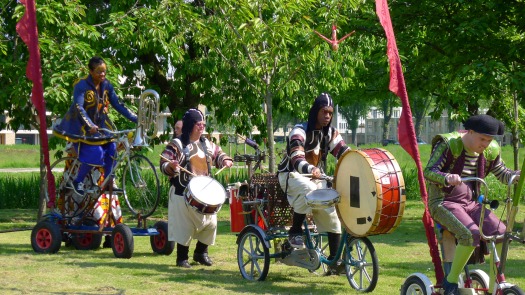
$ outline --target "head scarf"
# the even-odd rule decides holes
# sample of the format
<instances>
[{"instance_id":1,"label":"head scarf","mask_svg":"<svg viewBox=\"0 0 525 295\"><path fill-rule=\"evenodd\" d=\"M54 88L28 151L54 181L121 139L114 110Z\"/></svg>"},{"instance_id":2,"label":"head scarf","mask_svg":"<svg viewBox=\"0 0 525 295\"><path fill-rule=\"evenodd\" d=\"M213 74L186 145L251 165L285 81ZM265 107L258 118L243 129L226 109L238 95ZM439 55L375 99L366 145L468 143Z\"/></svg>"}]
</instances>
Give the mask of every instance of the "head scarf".
<instances>
[{"instance_id":1,"label":"head scarf","mask_svg":"<svg viewBox=\"0 0 525 295\"><path fill-rule=\"evenodd\" d=\"M471 117L465 121L464 125L465 129L475 131L475 132L490 136L503 135L504 133L504 124L500 121L488 115L483 114L481 115L476 115Z\"/></svg>"},{"instance_id":2,"label":"head scarf","mask_svg":"<svg viewBox=\"0 0 525 295\"><path fill-rule=\"evenodd\" d=\"M190 142L190 136L196 122L204 121L204 116L201 111L197 109L191 108L184 115L182 121L183 119L183 124L181 137L181 141L184 145L188 145Z\"/></svg>"},{"instance_id":3,"label":"head scarf","mask_svg":"<svg viewBox=\"0 0 525 295\"><path fill-rule=\"evenodd\" d=\"M314 130L317 122L317 117L319 112L322 108L332 106L333 108L333 103L332 99L329 95L325 93L321 93L315 100L309 112L308 123L307 128L307 132ZM332 121L331 119L330 122L327 126L323 128L323 133L327 133L329 128Z\"/></svg>"}]
</instances>

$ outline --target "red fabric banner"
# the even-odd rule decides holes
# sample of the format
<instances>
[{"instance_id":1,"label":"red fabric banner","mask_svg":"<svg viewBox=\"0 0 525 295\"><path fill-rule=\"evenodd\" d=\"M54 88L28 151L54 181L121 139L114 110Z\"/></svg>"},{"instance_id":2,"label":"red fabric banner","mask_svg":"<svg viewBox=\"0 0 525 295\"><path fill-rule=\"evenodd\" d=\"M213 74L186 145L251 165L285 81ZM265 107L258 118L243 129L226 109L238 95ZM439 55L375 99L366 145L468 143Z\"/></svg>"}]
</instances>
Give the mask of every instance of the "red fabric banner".
<instances>
[{"instance_id":1,"label":"red fabric banner","mask_svg":"<svg viewBox=\"0 0 525 295\"><path fill-rule=\"evenodd\" d=\"M36 8L34 0L19 0L20 4L25 6L26 10L23 16L16 26L16 30L28 48L29 54L29 59L26 70L26 75L33 83L31 100L37 112L40 128L39 133L41 148L44 158L44 164L47 171L48 193L49 198L47 206L53 209L55 200L55 182L50 167L49 153L47 131L45 101L43 95L43 87L41 65L41 60L38 39L38 32L36 18Z\"/></svg>"},{"instance_id":2,"label":"red fabric banner","mask_svg":"<svg viewBox=\"0 0 525 295\"><path fill-rule=\"evenodd\" d=\"M376 12L381 24L384 28L387 40L387 55L389 60L390 70L390 80L389 89L402 100L402 111L398 127L398 139L401 145L411 156L414 160L416 164L418 172L418 178L422 200L425 205L425 210L422 219L424 225L432 260L435 268L436 280L440 284L444 276L435 233L433 221L428 210L428 195L426 189L422 167L413 123L411 110L406 89L403 73L389 11L387 0L376 0Z\"/></svg>"}]
</instances>

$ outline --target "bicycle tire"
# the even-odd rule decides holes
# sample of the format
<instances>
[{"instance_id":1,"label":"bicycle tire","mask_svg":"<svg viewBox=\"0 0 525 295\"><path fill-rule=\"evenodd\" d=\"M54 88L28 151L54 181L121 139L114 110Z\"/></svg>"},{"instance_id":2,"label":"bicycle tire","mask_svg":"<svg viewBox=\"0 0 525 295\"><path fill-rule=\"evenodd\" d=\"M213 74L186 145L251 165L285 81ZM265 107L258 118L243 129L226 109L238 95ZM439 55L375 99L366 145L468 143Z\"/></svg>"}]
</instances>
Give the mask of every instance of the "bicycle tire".
<instances>
[{"instance_id":1,"label":"bicycle tire","mask_svg":"<svg viewBox=\"0 0 525 295\"><path fill-rule=\"evenodd\" d=\"M122 181L122 187L125 200L128 207L133 214L142 218L150 217L155 212L160 200L160 184L157 172L155 167L148 158L142 155L135 155L131 157L124 171Z\"/></svg>"}]
</instances>

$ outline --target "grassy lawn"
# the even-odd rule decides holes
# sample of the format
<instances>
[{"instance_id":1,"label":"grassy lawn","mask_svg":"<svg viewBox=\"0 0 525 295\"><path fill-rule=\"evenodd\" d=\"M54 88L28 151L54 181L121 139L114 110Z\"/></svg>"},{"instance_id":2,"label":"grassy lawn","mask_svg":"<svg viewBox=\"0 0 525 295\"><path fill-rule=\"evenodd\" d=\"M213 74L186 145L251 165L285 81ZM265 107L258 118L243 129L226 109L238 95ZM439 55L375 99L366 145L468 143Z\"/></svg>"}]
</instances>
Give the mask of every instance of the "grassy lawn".
<instances>
[{"instance_id":1,"label":"grassy lawn","mask_svg":"<svg viewBox=\"0 0 525 295\"><path fill-rule=\"evenodd\" d=\"M134 236L135 250L132 259L116 259L110 249L100 249L93 251L81 251L63 245L57 254L37 254L32 250L30 242L31 230L0 233L0 263L2 267L0 271L0 294L189 294L241 294L245 293L258 294L359 294L349 286L346 276L319 276L304 269L271 262L268 277L263 282L250 282L241 277L237 264L237 255L236 234L230 232L229 206L225 205L219 213L219 227L216 245L210 247L210 255L216 263L210 268L194 264L192 269L182 269L175 266L176 254L161 256L153 253L148 237ZM423 273L435 282L434 271L421 219L423 207L421 202L411 201L407 203L403 220L398 228L391 234L370 237L378 256L380 270L378 284L373 294L398 294L400 286L408 275L415 272ZM506 273L507 280L525 287L525 277L522 270L525 262L525 246L516 243L512 243ZM0 231L15 228L30 228L34 223L35 212L31 210L0 210ZM165 208L156 212L154 219L167 219ZM475 266L488 272L488 263ZM521 212L518 219L520 227L524 216ZM134 228L134 223L130 220L129 225Z\"/></svg>"}]
</instances>

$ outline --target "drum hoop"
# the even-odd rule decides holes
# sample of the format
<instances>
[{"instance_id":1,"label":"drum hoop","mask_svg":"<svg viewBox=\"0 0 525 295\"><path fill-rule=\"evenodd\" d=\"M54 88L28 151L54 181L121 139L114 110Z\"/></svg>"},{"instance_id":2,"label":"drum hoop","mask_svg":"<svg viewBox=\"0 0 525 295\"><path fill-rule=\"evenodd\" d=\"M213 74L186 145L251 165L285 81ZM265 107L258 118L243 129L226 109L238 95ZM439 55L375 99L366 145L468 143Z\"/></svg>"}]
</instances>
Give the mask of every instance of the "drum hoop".
<instances>
[{"instance_id":1,"label":"drum hoop","mask_svg":"<svg viewBox=\"0 0 525 295\"><path fill-rule=\"evenodd\" d=\"M378 177L377 172L373 168L375 164L370 156L362 150L352 150L348 149L340 157L336 165L334 175L333 188L337 190L337 177L339 172L340 162L348 155L352 152L356 152L365 158L371 168L375 181L376 191L381 193L382 196L383 194L381 183L377 181L381 177ZM387 150L380 148L371 148L365 150L377 150L382 152L387 155L395 170L395 171L402 176L397 177L399 187L405 187L404 181L399 164L393 155ZM346 224L341 216L342 214L339 209L339 203L335 205L337 214L346 231L357 237L366 236L368 235L359 235L354 233ZM401 222L404 211L404 205L399 207L398 217L395 223L387 233L389 233L398 227L399 223ZM377 227L379 223L380 215L376 213L372 222L370 230L372 233ZM400 202L406 202L406 194L400 194ZM376 207L382 207L382 198L378 197Z\"/></svg>"}]
</instances>

